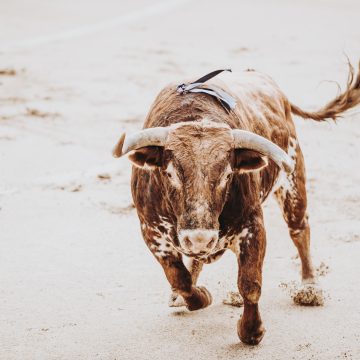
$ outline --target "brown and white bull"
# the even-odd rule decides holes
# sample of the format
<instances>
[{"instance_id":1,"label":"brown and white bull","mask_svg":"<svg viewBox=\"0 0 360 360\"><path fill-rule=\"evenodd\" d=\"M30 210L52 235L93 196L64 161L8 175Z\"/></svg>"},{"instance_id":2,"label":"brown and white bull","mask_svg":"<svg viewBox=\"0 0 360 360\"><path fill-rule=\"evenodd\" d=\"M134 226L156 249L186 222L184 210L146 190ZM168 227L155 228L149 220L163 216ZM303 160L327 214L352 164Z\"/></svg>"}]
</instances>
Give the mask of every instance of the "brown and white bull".
<instances>
[{"instance_id":1,"label":"brown and white bull","mask_svg":"<svg viewBox=\"0 0 360 360\"><path fill-rule=\"evenodd\" d=\"M292 239L299 253L302 266L302 281L305 287L317 282L310 254L310 231L308 223L304 160L297 138L292 114L320 121L330 118L335 120L339 114L360 103L360 75L355 76L351 66L349 80L345 91L318 112L306 112L291 103L270 77L254 71L243 71L236 80L225 84L212 80L209 84L214 84L236 99L236 107L228 112L216 98L202 93L178 94L175 84L164 88L153 103L142 130L133 134L122 135L114 150L114 156L119 157L129 153L129 159L133 162L132 183L133 200L140 220L143 237L150 250L161 265L173 291L170 305L174 306L184 304L190 311L204 308L211 304L212 298L207 289L196 285L197 279L204 263L210 263L218 259L228 248L236 254L238 262L238 289L244 301L243 315L238 322L238 334L243 343L258 344L265 333L258 307L262 283L262 266L265 252L266 238L263 219L262 204L269 194L274 194L281 208ZM187 268L183 262L183 254L191 259Z\"/></svg>"}]
</instances>

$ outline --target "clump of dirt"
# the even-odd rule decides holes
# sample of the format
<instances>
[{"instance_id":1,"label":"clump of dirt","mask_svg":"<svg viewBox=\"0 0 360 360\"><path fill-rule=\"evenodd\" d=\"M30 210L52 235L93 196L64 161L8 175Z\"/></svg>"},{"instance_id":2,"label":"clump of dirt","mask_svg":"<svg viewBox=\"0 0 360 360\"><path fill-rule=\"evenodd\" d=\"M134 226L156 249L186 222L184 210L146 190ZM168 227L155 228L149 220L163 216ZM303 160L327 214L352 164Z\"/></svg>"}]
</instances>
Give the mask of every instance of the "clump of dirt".
<instances>
[{"instance_id":1,"label":"clump of dirt","mask_svg":"<svg viewBox=\"0 0 360 360\"><path fill-rule=\"evenodd\" d=\"M98 174L97 177L99 180L104 181L110 181L111 179L111 178L110 174L105 173L103 174Z\"/></svg>"},{"instance_id":2,"label":"clump of dirt","mask_svg":"<svg viewBox=\"0 0 360 360\"><path fill-rule=\"evenodd\" d=\"M232 53L235 54L241 54L247 52L251 51L250 50L248 47L242 46L243 47L236 48L231 50Z\"/></svg>"},{"instance_id":3,"label":"clump of dirt","mask_svg":"<svg viewBox=\"0 0 360 360\"><path fill-rule=\"evenodd\" d=\"M7 69L0 69L0 76L16 76L17 74L16 70L9 68L5 68Z\"/></svg>"},{"instance_id":4,"label":"clump of dirt","mask_svg":"<svg viewBox=\"0 0 360 360\"><path fill-rule=\"evenodd\" d=\"M44 118L49 117L58 117L59 115L58 113L54 113L44 112L37 109L31 108L27 108L26 111L25 115L28 116Z\"/></svg>"},{"instance_id":5,"label":"clump of dirt","mask_svg":"<svg viewBox=\"0 0 360 360\"><path fill-rule=\"evenodd\" d=\"M288 292L295 304L306 306L324 306L325 295L322 289L318 285L314 284L302 284L300 285L293 281L287 283L283 282L278 286Z\"/></svg>"},{"instance_id":6,"label":"clump of dirt","mask_svg":"<svg viewBox=\"0 0 360 360\"><path fill-rule=\"evenodd\" d=\"M239 292L233 291L229 291L227 294L226 298L223 300L223 304L237 307L241 307L244 305L244 301L242 297Z\"/></svg>"},{"instance_id":7,"label":"clump of dirt","mask_svg":"<svg viewBox=\"0 0 360 360\"><path fill-rule=\"evenodd\" d=\"M291 291L290 294L293 300L296 304L307 306L323 306L324 304L324 297L322 289L319 288L315 286L309 285L305 285Z\"/></svg>"},{"instance_id":8,"label":"clump of dirt","mask_svg":"<svg viewBox=\"0 0 360 360\"><path fill-rule=\"evenodd\" d=\"M79 192L83 190L83 185L79 184L68 184L70 185L62 186L58 186L57 189L64 191L75 192Z\"/></svg>"}]
</instances>

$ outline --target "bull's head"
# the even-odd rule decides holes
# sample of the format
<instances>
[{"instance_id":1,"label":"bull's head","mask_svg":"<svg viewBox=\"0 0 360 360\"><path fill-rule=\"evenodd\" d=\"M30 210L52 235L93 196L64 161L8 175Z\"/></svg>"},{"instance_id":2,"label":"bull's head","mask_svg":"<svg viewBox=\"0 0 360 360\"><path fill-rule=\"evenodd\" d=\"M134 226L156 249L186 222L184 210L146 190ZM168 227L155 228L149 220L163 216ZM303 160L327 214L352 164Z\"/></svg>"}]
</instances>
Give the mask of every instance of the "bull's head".
<instances>
[{"instance_id":1,"label":"bull's head","mask_svg":"<svg viewBox=\"0 0 360 360\"><path fill-rule=\"evenodd\" d=\"M226 197L233 174L258 170L268 165L268 158L272 159L278 166L286 171L292 171L291 159L280 147L265 138L250 132L231 128L225 125L208 121L179 123L168 127L148 128L130 135L123 134L114 150L114 156L118 157L130 153L129 158L135 166L150 170L158 170L164 185L166 196L177 220L177 230L180 248L185 254L194 255L200 255L210 253L216 246L218 242L219 217L225 204Z\"/></svg>"}]
</instances>

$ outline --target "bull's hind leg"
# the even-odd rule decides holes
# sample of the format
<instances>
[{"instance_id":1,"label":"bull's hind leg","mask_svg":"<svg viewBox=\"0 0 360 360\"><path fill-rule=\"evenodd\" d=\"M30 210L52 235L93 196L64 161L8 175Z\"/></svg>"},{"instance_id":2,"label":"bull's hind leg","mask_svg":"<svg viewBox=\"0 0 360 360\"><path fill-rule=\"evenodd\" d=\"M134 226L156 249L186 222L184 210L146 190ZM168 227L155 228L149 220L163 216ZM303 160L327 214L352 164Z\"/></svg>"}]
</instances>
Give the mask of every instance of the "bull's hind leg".
<instances>
[{"instance_id":1,"label":"bull's hind leg","mask_svg":"<svg viewBox=\"0 0 360 360\"><path fill-rule=\"evenodd\" d=\"M308 222L307 208L306 181L303 155L300 148L295 140L291 138L290 143L289 153L296 163L294 172L286 177L279 189L275 192L275 196L282 210L284 218L288 226L290 235L298 251L301 262L302 274L302 287L293 291L292 297L296 303L303 305L319 305L323 303L323 298L322 293L318 286L314 286L317 282L316 276L310 252L310 228Z\"/></svg>"}]
</instances>

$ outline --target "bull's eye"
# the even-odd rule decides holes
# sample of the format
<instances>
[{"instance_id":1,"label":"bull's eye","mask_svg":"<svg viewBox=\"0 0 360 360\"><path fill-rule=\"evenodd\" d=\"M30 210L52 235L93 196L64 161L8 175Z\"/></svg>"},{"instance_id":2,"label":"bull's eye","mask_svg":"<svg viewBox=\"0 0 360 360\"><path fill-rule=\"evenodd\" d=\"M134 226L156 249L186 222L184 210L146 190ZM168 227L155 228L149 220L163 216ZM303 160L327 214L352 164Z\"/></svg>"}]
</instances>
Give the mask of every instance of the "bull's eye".
<instances>
[{"instance_id":1,"label":"bull's eye","mask_svg":"<svg viewBox=\"0 0 360 360\"><path fill-rule=\"evenodd\" d=\"M232 175L232 173L229 173L226 177L226 179L227 181L231 179Z\"/></svg>"}]
</instances>

